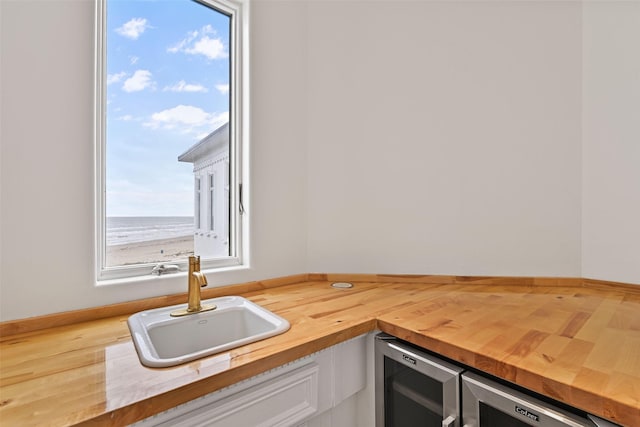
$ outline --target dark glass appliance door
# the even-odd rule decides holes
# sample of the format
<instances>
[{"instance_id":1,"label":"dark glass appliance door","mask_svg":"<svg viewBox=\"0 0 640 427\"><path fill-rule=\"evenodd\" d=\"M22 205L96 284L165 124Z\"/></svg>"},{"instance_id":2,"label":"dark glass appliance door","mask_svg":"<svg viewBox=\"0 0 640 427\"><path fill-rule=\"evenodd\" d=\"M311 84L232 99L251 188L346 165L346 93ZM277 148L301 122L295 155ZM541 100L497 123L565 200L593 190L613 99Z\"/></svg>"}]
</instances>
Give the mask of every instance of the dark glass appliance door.
<instances>
[{"instance_id":1,"label":"dark glass appliance door","mask_svg":"<svg viewBox=\"0 0 640 427\"><path fill-rule=\"evenodd\" d=\"M517 390L504 383L499 383L483 376L472 372L465 372L462 376L462 425L470 427L601 427L615 425L608 422L570 408L557 406L549 399L542 400L521 390Z\"/></svg>"},{"instance_id":2,"label":"dark glass appliance door","mask_svg":"<svg viewBox=\"0 0 640 427\"><path fill-rule=\"evenodd\" d=\"M376 427L460 427L460 374L464 371L461 367L438 358L382 332L377 335L375 345L376 350L375 363Z\"/></svg>"},{"instance_id":3,"label":"dark glass appliance door","mask_svg":"<svg viewBox=\"0 0 640 427\"><path fill-rule=\"evenodd\" d=\"M416 426L425 427L441 427L443 418L442 383L441 383L385 356L384 362L385 378L385 394L386 398L385 427L412 427Z\"/></svg>"},{"instance_id":4,"label":"dark glass appliance door","mask_svg":"<svg viewBox=\"0 0 640 427\"><path fill-rule=\"evenodd\" d=\"M479 402L480 426L505 427L528 427L529 425L488 405L484 404L483 402Z\"/></svg>"}]
</instances>

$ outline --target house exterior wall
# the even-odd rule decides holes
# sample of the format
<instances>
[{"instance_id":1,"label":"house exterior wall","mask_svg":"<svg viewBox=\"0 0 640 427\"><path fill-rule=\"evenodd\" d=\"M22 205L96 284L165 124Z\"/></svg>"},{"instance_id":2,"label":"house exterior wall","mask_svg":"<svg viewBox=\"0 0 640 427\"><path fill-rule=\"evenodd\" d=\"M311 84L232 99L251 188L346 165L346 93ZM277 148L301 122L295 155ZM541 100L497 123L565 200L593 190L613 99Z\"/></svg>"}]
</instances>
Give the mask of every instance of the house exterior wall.
<instances>
[{"instance_id":1,"label":"house exterior wall","mask_svg":"<svg viewBox=\"0 0 640 427\"><path fill-rule=\"evenodd\" d=\"M194 208L195 216L194 249L196 254L206 258L213 258L227 256L229 252L229 157L228 148L221 151L213 152L202 158L197 160L194 166L194 179L200 183L200 191L195 192Z\"/></svg>"}]
</instances>

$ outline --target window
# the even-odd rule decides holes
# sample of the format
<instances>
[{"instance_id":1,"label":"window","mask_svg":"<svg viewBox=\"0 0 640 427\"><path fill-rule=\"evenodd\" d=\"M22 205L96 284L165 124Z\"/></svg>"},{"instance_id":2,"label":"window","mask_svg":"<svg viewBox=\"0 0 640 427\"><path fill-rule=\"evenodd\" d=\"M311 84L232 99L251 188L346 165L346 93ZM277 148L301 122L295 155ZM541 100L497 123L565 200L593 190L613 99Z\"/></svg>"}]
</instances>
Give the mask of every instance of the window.
<instances>
[{"instance_id":1,"label":"window","mask_svg":"<svg viewBox=\"0 0 640 427\"><path fill-rule=\"evenodd\" d=\"M201 229L201 182L200 178L195 177L195 186L194 193L195 195L194 200L195 204L194 209L194 220L195 230Z\"/></svg>"},{"instance_id":2,"label":"window","mask_svg":"<svg viewBox=\"0 0 640 427\"><path fill-rule=\"evenodd\" d=\"M97 0L97 104L96 125L97 157L97 234L98 280L150 274L158 263L185 265L190 254L200 255L203 269L242 265L247 217L240 205L247 169L243 167L248 136L247 0Z\"/></svg>"},{"instance_id":3,"label":"window","mask_svg":"<svg viewBox=\"0 0 640 427\"><path fill-rule=\"evenodd\" d=\"M209 231L215 231L215 213L216 204L215 181L215 174L209 174Z\"/></svg>"}]
</instances>

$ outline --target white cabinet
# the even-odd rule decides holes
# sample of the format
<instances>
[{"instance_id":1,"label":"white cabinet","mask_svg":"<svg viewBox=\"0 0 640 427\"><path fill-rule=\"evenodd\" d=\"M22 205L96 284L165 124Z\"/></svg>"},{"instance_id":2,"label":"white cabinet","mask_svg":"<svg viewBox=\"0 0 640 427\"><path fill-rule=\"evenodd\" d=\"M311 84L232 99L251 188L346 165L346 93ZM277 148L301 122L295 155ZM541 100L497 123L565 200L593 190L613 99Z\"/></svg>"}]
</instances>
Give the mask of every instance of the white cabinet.
<instances>
[{"instance_id":1,"label":"white cabinet","mask_svg":"<svg viewBox=\"0 0 640 427\"><path fill-rule=\"evenodd\" d=\"M331 378L333 385L331 386L333 399L332 403L328 408L302 423L298 427L372 427L375 422L374 395L374 351L373 347L375 332L356 338L355 342L350 341L335 346L330 354L333 358L334 373Z\"/></svg>"},{"instance_id":2,"label":"white cabinet","mask_svg":"<svg viewBox=\"0 0 640 427\"><path fill-rule=\"evenodd\" d=\"M227 427L250 426L262 427L279 426L290 426L301 421L317 412L318 392L318 379L319 365L313 362L305 366L283 374L278 377L242 391L223 399L219 400L157 425L164 427L198 427L202 426L217 427Z\"/></svg>"},{"instance_id":3,"label":"white cabinet","mask_svg":"<svg viewBox=\"0 0 640 427\"><path fill-rule=\"evenodd\" d=\"M169 426L190 427L294 427L302 426L324 427L356 426L351 422L357 415L357 401L354 396L367 386L367 370L368 362L367 342L372 338L370 334L355 338L262 374L136 423L137 427L165 427Z\"/></svg>"}]
</instances>

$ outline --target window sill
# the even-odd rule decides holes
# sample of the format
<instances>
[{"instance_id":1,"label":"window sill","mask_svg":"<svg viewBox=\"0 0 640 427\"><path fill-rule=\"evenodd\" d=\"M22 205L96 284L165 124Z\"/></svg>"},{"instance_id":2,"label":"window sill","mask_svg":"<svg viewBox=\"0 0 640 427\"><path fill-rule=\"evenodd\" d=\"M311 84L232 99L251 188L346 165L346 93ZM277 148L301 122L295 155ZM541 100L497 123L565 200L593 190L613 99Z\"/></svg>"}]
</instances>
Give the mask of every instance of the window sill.
<instances>
[{"instance_id":1,"label":"window sill","mask_svg":"<svg viewBox=\"0 0 640 427\"><path fill-rule=\"evenodd\" d=\"M149 274L145 275L116 278L95 279L95 287L128 286L143 285L153 283L171 286L171 283L177 281L184 285L184 289L186 292L186 281L187 271L180 271L180 272L161 275ZM207 268L206 267L201 270L205 275L214 274L235 273L249 271L251 266L244 264L219 267ZM218 287L214 285L213 287Z\"/></svg>"}]
</instances>

